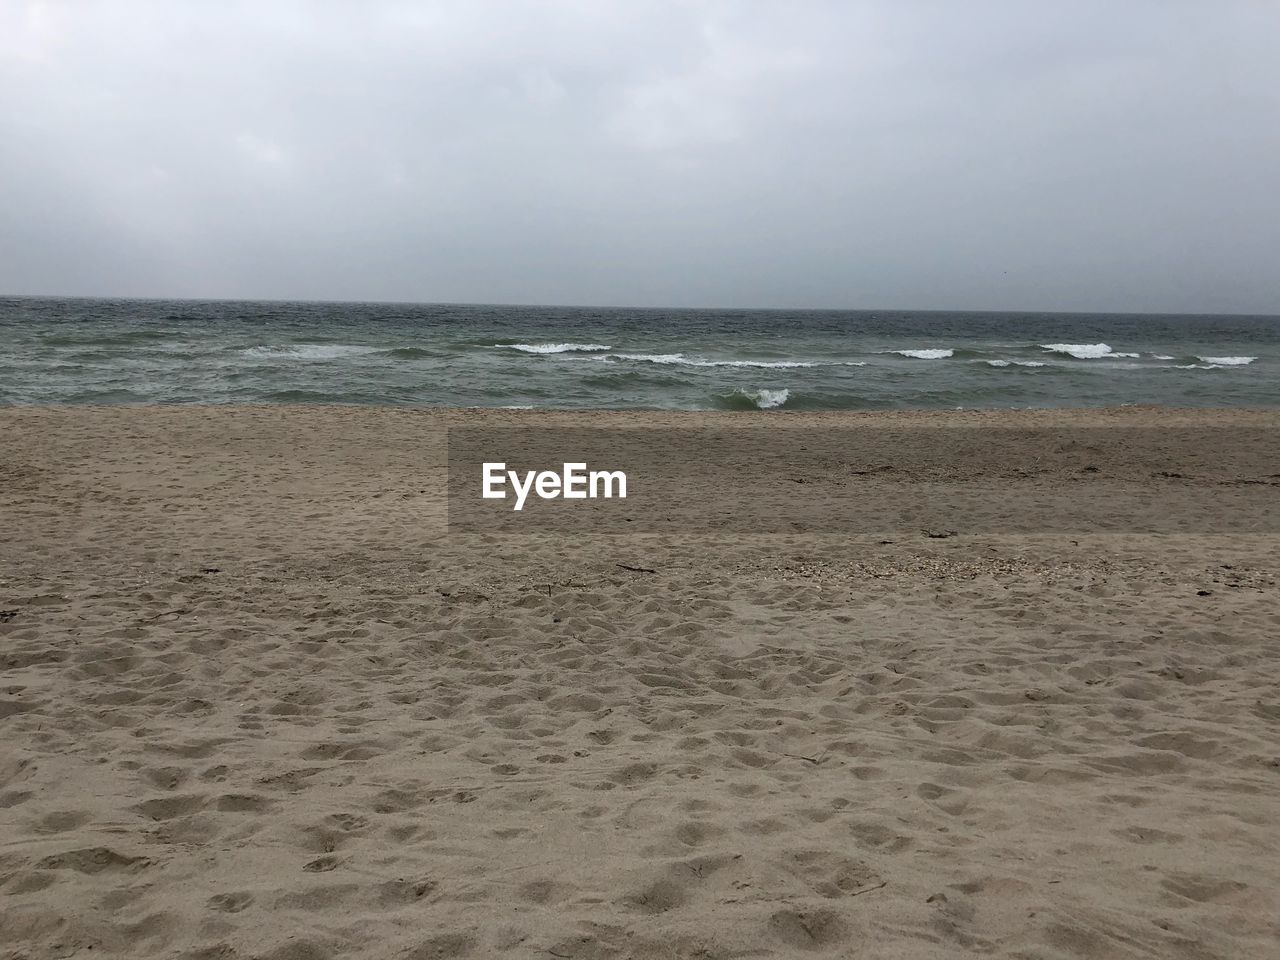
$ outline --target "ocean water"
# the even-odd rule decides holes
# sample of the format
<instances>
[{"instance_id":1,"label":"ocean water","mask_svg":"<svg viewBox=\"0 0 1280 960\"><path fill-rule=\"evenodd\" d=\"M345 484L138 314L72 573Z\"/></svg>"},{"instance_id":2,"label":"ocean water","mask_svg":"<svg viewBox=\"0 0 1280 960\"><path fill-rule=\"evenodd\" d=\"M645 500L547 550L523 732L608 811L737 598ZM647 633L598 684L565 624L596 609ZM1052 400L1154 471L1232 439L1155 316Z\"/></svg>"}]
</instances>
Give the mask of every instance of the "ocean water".
<instances>
[{"instance_id":1,"label":"ocean water","mask_svg":"<svg viewBox=\"0 0 1280 960\"><path fill-rule=\"evenodd\" d=\"M1280 406L1280 317L838 311L625 309L391 304L125 300L0 297L0 404L97 403L339 403L479 407L827 410L834 409L1041 407L1149 404L1172 406Z\"/></svg>"}]
</instances>

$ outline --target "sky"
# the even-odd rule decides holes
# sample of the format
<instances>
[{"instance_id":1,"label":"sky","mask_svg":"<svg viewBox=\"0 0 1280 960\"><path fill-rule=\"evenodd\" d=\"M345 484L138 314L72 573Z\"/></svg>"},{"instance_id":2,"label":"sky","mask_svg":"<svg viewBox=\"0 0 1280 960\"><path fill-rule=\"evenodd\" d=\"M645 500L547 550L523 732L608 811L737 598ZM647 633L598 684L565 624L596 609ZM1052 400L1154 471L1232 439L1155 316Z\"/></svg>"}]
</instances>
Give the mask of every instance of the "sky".
<instances>
[{"instance_id":1,"label":"sky","mask_svg":"<svg viewBox=\"0 0 1280 960\"><path fill-rule=\"evenodd\" d=\"M616 305L1280 313L1280 1L1184 0L733 2L729 0L360 0L162 0L0 0L0 293L21 294Z\"/></svg>"}]
</instances>

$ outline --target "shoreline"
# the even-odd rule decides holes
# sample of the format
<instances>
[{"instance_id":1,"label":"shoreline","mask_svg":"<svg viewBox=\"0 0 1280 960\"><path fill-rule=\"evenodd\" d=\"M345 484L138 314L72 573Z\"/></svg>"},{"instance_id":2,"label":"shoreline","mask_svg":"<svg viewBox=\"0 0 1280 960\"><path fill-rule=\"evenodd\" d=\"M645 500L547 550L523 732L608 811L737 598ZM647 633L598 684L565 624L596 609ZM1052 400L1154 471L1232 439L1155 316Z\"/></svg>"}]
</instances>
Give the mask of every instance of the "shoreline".
<instances>
[{"instance_id":1,"label":"shoreline","mask_svg":"<svg viewBox=\"0 0 1280 960\"><path fill-rule=\"evenodd\" d=\"M642 417L651 419L712 418L739 420L762 418L766 423L779 419L878 419L889 420L958 419L1087 419L1093 417L1110 421L1126 418L1140 419L1157 416L1209 420L1238 418L1280 420L1280 403L1273 407L1219 406L1167 406L1155 404L1129 404L1102 406L927 408L835 410L731 410L715 409L500 407L481 406L463 407L430 405L343 403L182 403L135 404L43 403L0 405L0 419L16 414L91 411L102 413L135 411L152 412L175 411L363 411L445 417L451 419L464 416L610 418Z\"/></svg>"}]
</instances>

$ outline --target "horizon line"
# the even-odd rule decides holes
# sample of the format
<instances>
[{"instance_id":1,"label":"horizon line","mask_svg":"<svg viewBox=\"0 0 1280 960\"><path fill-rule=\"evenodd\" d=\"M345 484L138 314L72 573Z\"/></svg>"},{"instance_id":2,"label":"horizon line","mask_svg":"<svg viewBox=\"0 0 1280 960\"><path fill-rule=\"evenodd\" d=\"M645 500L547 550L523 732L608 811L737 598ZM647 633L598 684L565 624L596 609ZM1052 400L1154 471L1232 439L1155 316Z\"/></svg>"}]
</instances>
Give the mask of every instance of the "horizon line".
<instances>
[{"instance_id":1,"label":"horizon line","mask_svg":"<svg viewBox=\"0 0 1280 960\"><path fill-rule=\"evenodd\" d=\"M505 302L430 300L295 298L281 297L218 297L16 293L0 293L0 299L79 300L196 303L259 303L327 305L368 305L434 307L520 307L544 309L601 310L806 313L811 312L841 313L974 314L1048 314L1066 316L1131 316L1244 317L1280 319L1280 312L1268 313L1224 311L1185 311L1083 309L969 308L848 307L750 306L696 306L527 302Z\"/></svg>"}]
</instances>

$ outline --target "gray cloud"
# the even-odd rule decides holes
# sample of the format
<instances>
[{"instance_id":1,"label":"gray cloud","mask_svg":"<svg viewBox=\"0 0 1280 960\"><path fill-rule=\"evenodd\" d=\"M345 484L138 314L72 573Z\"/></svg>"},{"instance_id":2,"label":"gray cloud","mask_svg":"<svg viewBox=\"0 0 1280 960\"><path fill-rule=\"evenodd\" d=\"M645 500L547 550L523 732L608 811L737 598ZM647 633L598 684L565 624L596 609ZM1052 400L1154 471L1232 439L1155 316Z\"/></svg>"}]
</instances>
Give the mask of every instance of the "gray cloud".
<instances>
[{"instance_id":1,"label":"gray cloud","mask_svg":"<svg viewBox=\"0 0 1280 960\"><path fill-rule=\"evenodd\" d=\"M506 0L502 2L8 2L0 2L0 292L558 303L1280 312L1280 123L1280 6L1263 0L1086 2L676 2L672 0Z\"/></svg>"}]
</instances>

